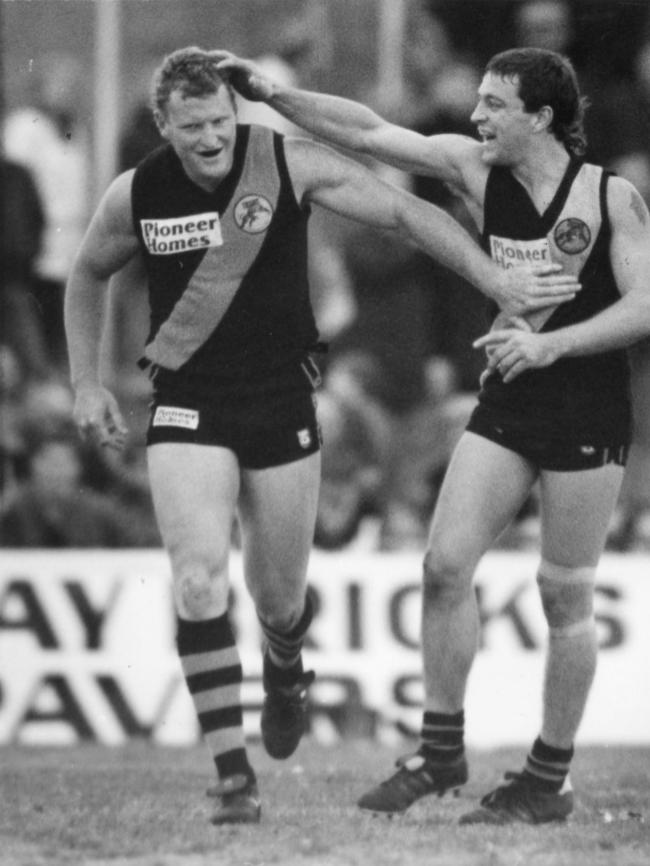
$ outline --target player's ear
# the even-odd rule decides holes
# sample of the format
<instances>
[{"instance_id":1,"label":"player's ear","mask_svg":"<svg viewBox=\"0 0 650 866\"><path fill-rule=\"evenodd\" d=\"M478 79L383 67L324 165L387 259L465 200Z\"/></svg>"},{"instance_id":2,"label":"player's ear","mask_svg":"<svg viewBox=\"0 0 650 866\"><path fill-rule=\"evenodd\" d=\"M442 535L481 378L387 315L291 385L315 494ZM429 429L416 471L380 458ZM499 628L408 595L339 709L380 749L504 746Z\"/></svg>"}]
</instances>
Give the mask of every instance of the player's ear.
<instances>
[{"instance_id":1,"label":"player's ear","mask_svg":"<svg viewBox=\"0 0 650 866\"><path fill-rule=\"evenodd\" d=\"M238 101L236 91L228 81L224 79L224 86L226 87L234 113L236 120L238 116Z\"/></svg>"},{"instance_id":2,"label":"player's ear","mask_svg":"<svg viewBox=\"0 0 650 866\"><path fill-rule=\"evenodd\" d=\"M535 131L550 130L552 125L554 115L553 110L550 106L546 105L540 108L536 113L534 123L534 127Z\"/></svg>"},{"instance_id":3,"label":"player's ear","mask_svg":"<svg viewBox=\"0 0 650 866\"><path fill-rule=\"evenodd\" d=\"M166 120L162 112L156 109L153 113L154 120L160 134L163 139L168 139L167 126Z\"/></svg>"}]
</instances>

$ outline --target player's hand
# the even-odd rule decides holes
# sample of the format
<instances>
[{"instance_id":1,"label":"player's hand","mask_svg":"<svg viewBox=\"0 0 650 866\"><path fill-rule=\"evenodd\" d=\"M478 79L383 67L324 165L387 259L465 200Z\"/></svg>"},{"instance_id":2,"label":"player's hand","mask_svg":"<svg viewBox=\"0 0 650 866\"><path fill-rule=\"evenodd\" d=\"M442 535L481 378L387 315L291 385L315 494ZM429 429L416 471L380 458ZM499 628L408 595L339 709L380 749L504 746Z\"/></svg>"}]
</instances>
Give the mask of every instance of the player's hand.
<instances>
[{"instance_id":1,"label":"player's hand","mask_svg":"<svg viewBox=\"0 0 650 866\"><path fill-rule=\"evenodd\" d=\"M107 447L119 450L124 447L128 430L119 409L117 402L111 392L97 383L82 383L77 387L73 412L73 417L83 439Z\"/></svg>"},{"instance_id":2,"label":"player's hand","mask_svg":"<svg viewBox=\"0 0 650 866\"><path fill-rule=\"evenodd\" d=\"M254 62L240 58L229 52L221 50L214 50L209 53L218 60L217 68L240 95L250 101L266 101L274 94L274 82L264 74Z\"/></svg>"},{"instance_id":3,"label":"player's hand","mask_svg":"<svg viewBox=\"0 0 650 866\"><path fill-rule=\"evenodd\" d=\"M555 342L553 333L536 333L526 330L510 328L492 331L473 342L474 348L485 348L488 355L488 367L486 373L498 371L506 384L528 369L546 367L556 361L560 354Z\"/></svg>"},{"instance_id":4,"label":"player's hand","mask_svg":"<svg viewBox=\"0 0 650 866\"><path fill-rule=\"evenodd\" d=\"M563 267L557 263L537 268L511 268L504 271L499 294L495 299L504 313L515 316L557 305L572 300L582 287L574 275L560 273Z\"/></svg>"},{"instance_id":5,"label":"player's hand","mask_svg":"<svg viewBox=\"0 0 650 866\"><path fill-rule=\"evenodd\" d=\"M529 321L525 318L521 316L510 316L503 312L499 312L492 324L490 333L497 331L512 329L517 329L531 332L533 329ZM489 376L493 371L490 361L491 356L495 350L495 347L486 345L485 348L488 364L481 374L479 380L479 387L482 387Z\"/></svg>"}]
</instances>

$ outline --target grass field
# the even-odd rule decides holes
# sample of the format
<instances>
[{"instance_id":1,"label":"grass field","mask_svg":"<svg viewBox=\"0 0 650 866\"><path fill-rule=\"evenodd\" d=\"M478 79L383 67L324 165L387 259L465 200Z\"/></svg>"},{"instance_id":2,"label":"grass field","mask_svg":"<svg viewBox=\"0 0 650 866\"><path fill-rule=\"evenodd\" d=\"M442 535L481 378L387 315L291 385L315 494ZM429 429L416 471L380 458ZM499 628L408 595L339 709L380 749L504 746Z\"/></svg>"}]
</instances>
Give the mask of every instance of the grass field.
<instances>
[{"instance_id":1,"label":"grass field","mask_svg":"<svg viewBox=\"0 0 650 866\"><path fill-rule=\"evenodd\" d=\"M413 806L406 815L392 819L362 814L353 803L364 789L387 775L398 753L369 741L348 741L336 747L318 747L307 738L289 762L275 763L254 746L251 753L258 772L264 808L260 826L216 828L208 823L210 804L203 791L214 780L203 748L177 750L138 744L118 749L91 746L76 748L0 748L0 865L5 866L221 866L475 866L646 866L650 863L650 749L582 748L576 756L572 776L578 797L576 810L567 824L536 828L521 826L507 828L459 827L456 820L508 769L520 769L523 757L522 749L470 754L472 777L459 798L428 798Z\"/></svg>"}]
</instances>

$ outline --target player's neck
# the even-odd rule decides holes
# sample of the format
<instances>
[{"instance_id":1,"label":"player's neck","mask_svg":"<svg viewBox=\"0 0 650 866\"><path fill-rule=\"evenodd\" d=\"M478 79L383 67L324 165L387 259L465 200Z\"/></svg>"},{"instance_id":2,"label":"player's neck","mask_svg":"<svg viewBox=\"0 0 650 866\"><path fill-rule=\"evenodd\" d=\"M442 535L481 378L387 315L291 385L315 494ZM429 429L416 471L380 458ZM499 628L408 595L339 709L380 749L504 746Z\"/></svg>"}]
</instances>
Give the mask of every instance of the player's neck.
<instances>
[{"instance_id":1,"label":"player's neck","mask_svg":"<svg viewBox=\"0 0 650 866\"><path fill-rule=\"evenodd\" d=\"M544 210L554 195L567 169L570 160L570 156L562 144L554 138L543 142L538 146L532 147L523 155L521 160L511 167L511 171L518 181L522 184L538 207L540 211Z\"/></svg>"}]
</instances>

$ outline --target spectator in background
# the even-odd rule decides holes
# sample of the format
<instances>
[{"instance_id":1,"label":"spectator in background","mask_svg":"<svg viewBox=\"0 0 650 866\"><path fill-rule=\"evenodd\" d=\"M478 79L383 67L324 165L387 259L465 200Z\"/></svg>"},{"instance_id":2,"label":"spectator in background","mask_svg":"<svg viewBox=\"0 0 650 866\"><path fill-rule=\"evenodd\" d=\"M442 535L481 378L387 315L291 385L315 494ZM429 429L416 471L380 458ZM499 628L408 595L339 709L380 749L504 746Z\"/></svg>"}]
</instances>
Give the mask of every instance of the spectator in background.
<instances>
[{"instance_id":1,"label":"spectator in background","mask_svg":"<svg viewBox=\"0 0 650 866\"><path fill-rule=\"evenodd\" d=\"M323 435L321 485L315 532L315 546L329 549L340 548L355 539L366 517L380 518L386 500L385 469L394 433L393 419L376 398L377 385L383 374L381 364L375 356L361 350L351 350L338 356L328 365L318 400L318 419Z\"/></svg>"},{"instance_id":2,"label":"spectator in background","mask_svg":"<svg viewBox=\"0 0 650 866\"><path fill-rule=\"evenodd\" d=\"M82 484L83 466L78 437L72 425L67 431L61 430L55 435L47 435L38 427L30 427L25 432L28 457L28 477L16 487L6 500L0 512L0 547L59 548L109 548L134 546L134 528L126 514L108 497L90 489Z\"/></svg>"},{"instance_id":3,"label":"spectator in background","mask_svg":"<svg viewBox=\"0 0 650 866\"><path fill-rule=\"evenodd\" d=\"M0 508L25 473L25 462L23 442L20 430L21 420L22 398L25 372L18 357L10 346L0 343L0 406L2 410L2 422L0 426Z\"/></svg>"},{"instance_id":4,"label":"spectator in background","mask_svg":"<svg viewBox=\"0 0 650 866\"><path fill-rule=\"evenodd\" d=\"M2 427L3 477L2 502L11 496L17 485L28 477L29 457L28 439L34 437L28 432L36 430L43 440L59 437L70 432L72 421L72 402L70 389L54 378L36 379L30 378L18 358L8 346L2 346L1 359L2 386L0 392L3 421Z\"/></svg>"},{"instance_id":5,"label":"spectator in background","mask_svg":"<svg viewBox=\"0 0 650 866\"><path fill-rule=\"evenodd\" d=\"M111 449L100 449L87 442L82 448L84 464L83 482L91 489L106 496L127 521L131 528L131 544L135 547L160 547L162 543L155 517L146 464L146 450L143 437L137 441L130 441L122 453L118 453Z\"/></svg>"},{"instance_id":6,"label":"spectator in background","mask_svg":"<svg viewBox=\"0 0 650 866\"><path fill-rule=\"evenodd\" d=\"M567 0L523 0L515 6L515 42L517 46L535 47L558 52L564 54L569 54L574 35L574 23L571 5Z\"/></svg>"},{"instance_id":7,"label":"spectator in background","mask_svg":"<svg viewBox=\"0 0 650 866\"><path fill-rule=\"evenodd\" d=\"M85 228L89 190L89 157L87 135L80 117L80 110L83 103L81 86L85 79L84 71L76 57L63 53L46 53L36 59L30 73L29 102L7 115L4 133L4 146L8 158L22 165L31 172L46 213L42 247L36 260L34 292L38 301L49 350L56 363L64 366L66 358L63 324L63 290L72 262Z\"/></svg>"},{"instance_id":8,"label":"spectator in background","mask_svg":"<svg viewBox=\"0 0 650 866\"><path fill-rule=\"evenodd\" d=\"M381 104L382 95L378 93L374 101L377 107L406 125L416 125L422 117L429 117L432 104L432 90L440 78L454 62L456 56L447 28L441 19L425 8L421 2L409 2L406 7L405 32L405 41L402 57L404 93L399 105Z\"/></svg>"},{"instance_id":9,"label":"spectator in background","mask_svg":"<svg viewBox=\"0 0 650 866\"><path fill-rule=\"evenodd\" d=\"M41 316L33 294L34 282L34 263L40 251L45 221L42 203L30 171L23 166L1 157L0 162L0 188L2 192L0 222L0 343L9 347L16 355L27 374L40 379L49 373L49 360Z\"/></svg>"},{"instance_id":10,"label":"spectator in background","mask_svg":"<svg viewBox=\"0 0 650 866\"><path fill-rule=\"evenodd\" d=\"M33 380L26 378L17 358L7 346L0 346L0 398L4 420L0 428L0 454L2 461L2 487L0 501L0 545L6 547L158 547L161 543L155 520L146 472L144 446L130 443L123 457L80 442L72 418L73 401L70 388L56 378Z\"/></svg>"}]
</instances>

